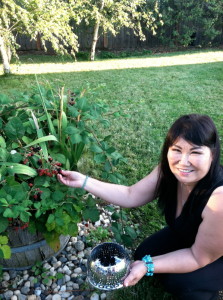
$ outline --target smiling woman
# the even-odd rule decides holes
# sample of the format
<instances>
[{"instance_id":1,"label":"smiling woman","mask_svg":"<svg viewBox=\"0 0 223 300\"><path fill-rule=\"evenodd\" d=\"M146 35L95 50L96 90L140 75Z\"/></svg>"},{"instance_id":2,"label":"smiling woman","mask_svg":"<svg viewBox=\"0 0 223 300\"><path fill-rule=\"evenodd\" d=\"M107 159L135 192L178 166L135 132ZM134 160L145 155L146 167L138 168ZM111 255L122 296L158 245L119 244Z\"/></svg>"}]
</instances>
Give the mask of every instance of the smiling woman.
<instances>
[{"instance_id":1,"label":"smiling woman","mask_svg":"<svg viewBox=\"0 0 223 300\"><path fill-rule=\"evenodd\" d=\"M157 273L166 290L182 300L218 300L218 291L223 288L223 279L222 275L223 269L223 209L222 205L223 189L223 171L220 165L220 151L219 140L216 128L212 120L207 116L195 114L181 116L171 127L165 140L159 166L143 179L131 186L126 186L102 182L92 178L88 178L79 172L63 171L57 175L60 182L71 187L78 188L84 185L84 189L98 197L116 205L127 207L135 207L147 204L158 197L158 203L166 217L167 226L163 229L144 240L136 250L134 255L135 261L130 268L130 273L124 281L125 286L135 285L144 275L151 276Z\"/></svg>"}]
</instances>

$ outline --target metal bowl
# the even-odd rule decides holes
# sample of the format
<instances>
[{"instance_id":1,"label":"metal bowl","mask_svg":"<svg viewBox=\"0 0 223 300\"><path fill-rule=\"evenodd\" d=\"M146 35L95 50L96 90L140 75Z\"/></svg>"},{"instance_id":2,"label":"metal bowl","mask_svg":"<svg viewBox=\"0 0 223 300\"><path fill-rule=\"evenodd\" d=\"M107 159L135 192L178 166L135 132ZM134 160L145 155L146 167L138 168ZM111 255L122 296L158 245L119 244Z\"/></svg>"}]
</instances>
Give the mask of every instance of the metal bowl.
<instances>
[{"instance_id":1,"label":"metal bowl","mask_svg":"<svg viewBox=\"0 0 223 300\"><path fill-rule=\"evenodd\" d=\"M128 254L121 245L116 243L112 243L106 242L99 245L92 249L91 253L88 259L88 263L87 267L88 271L88 279L92 286L101 290L111 290L118 289L123 287L123 282L125 278L129 272L130 264L130 259Z\"/></svg>"}]
</instances>

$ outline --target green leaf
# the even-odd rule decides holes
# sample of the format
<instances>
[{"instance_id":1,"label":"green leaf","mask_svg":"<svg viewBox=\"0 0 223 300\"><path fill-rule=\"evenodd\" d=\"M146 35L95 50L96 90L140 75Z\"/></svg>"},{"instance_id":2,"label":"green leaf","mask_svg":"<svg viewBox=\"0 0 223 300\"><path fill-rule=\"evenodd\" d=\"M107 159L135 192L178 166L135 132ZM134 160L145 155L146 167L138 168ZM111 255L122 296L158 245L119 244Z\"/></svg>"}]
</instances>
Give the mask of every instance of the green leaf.
<instances>
[{"instance_id":1,"label":"green leaf","mask_svg":"<svg viewBox=\"0 0 223 300\"><path fill-rule=\"evenodd\" d=\"M59 163L65 164L66 162L66 158L64 154L58 153L54 154L56 153L51 153L51 157L56 161L61 162Z\"/></svg>"},{"instance_id":2,"label":"green leaf","mask_svg":"<svg viewBox=\"0 0 223 300\"><path fill-rule=\"evenodd\" d=\"M68 234L72 236L77 236L78 232L78 228L77 223L72 222L72 223L69 224L68 230Z\"/></svg>"},{"instance_id":3,"label":"green leaf","mask_svg":"<svg viewBox=\"0 0 223 300\"><path fill-rule=\"evenodd\" d=\"M112 220L119 220L121 218L121 214L117 212L114 212L111 216Z\"/></svg>"},{"instance_id":4,"label":"green leaf","mask_svg":"<svg viewBox=\"0 0 223 300\"><path fill-rule=\"evenodd\" d=\"M17 163L22 162L20 161L24 158L23 157L20 153L14 153L16 154L11 154L12 161L13 163Z\"/></svg>"},{"instance_id":5,"label":"green leaf","mask_svg":"<svg viewBox=\"0 0 223 300\"><path fill-rule=\"evenodd\" d=\"M4 165L10 168L10 170L14 173L18 174L22 174L27 175L31 177L37 176L37 172L32 168L28 166L21 164L13 163L9 163L5 162ZM4 163L0 163L1 166Z\"/></svg>"},{"instance_id":6,"label":"green leaf","mask_svg":"<svg viewBox=\"0 0 223 300\"><path fill-rule=\"evenodd\" d=\"M0 104L9 104L11 102L13 101L8 97L8 96L4 94L0 94Z\"/></svg>"},{"instance_id":7,"label":"green leaf","mask_svg":"<svg viewBox=\"0 0 223 300\"><path fill-rule=\"evenodd\" d=\"M84 110L86 109L88 102L87 104L87 99L84 97L77 99L77 108L83 111Z\"/></svg>"},{"instance_id":8,"label":"green leaf","mask_svg":"<svg viewBox=\"0 0 223 300\"><path fill-rule=\"evenodd\" d=\"M126 227L125 228L126 234L128 235L133 239L135 239L137 237L137 233L136 233L135 229L129 226L128 226Z\"/></svg>"},{"instance_id":9,"label":"green leaf","mask_svg":"<svg viewBox=\"0 0 223 300\"><path fill-rule=\"evenodd\" d=\"M47 223L52 224L50 223L54 222L55 218L56 217L52 214L51 214L48 216Z\"/></svg>"},{"instance_id":10,"label":"green leaf","mask_svg":"<svg viewBox=\"0 0 223 300\"><path fill-rule=\"evenodd\" d=\"M105 154L103 153L98 153L100 154L96 154L94 157L94 161L97 163L101 163L105 162L107 158Z\"/></svg>"},{"instance_id":11,"label":"green leaf","mask_svg":"<svg viewBox=\"0 0 223 300\"><path fill-rule=\"evenodd\" d=\"M83 218L86 220L92 220L90 221L95 222L99 220L99 215L100 215L98 210L96 209L98 208L88 208L84 210L83 213Z\"/></svg>"},{"instance_id":12,"label":"green leaf","mask_svg":"<svg viewBox=\"0 0 223 300\"><path fill-rule=\"evenodd\" d=\"M8 237L0 235L0 243L1 245L5 245L8 244Z\"/></svg>"},{"instance_id":13,"label":"green leaf","mask_svg":"<svg viewBox=\"0 0 223 300\"><path fill-rule=\"evenodd\" d=\"M4 258L6 259L10 259L11 255L11 250L9 246L8 245L4 245L0 247L0 248L3 252Z\"/></svg>"},{"instance_id":14,"label":"green leaf","mask_svg":"<svg viewBox=\"0 0 223 300\"><path fill-rule=\"evenodd\" d=\"M101 148L97 145L96 144L92 144L90 148L91 151L97 153L102 153L103 152L102 148Z\"/></svg>"},{"instance_id":15,"label":"green leaf","mask_svg":"<svg viewBox=\"0 0 223 300\"><path fill-rule=\"evenodd\" d=\"M6 209L3 214L4 217L9 218L13 218L15 216L13 211L11 210L13 209L7 208Z\"/></svg>"},{"instance_id":16,"label":"green leaf","mask_svg":"<svg viewBox=\"0 0 223 300\"><path fill-rule=\"evenodd\" d=\"M26 146L24 148L30 147L34 145L39 144L43 142L50 141L56 141L58 142L57 138L53 135L50 135L46 136L39 138Z\"/></svg>"},{"instance_id":17,"label":"green leaf","mask_svg":"<svg viewBox=\"0 0 223 300\"><path fill-rule=\"evenodd\" d=\"M65 196L65 194L63 192L59 191L55 191L52 195L52 199L57 202L59 202L63 200Z\"/></svg>"},{"instance_id":18,"label":"green leaf","mask_svg":"<svg viewBox=\"0 0 223 300\"><path fill-rule=\"evenodd\" d=\"M5 148L6 148L6 145L5 140L1 135L0 138L0 147Z\"/></svg>"},{"instance_id":19,"label":"green leaf","mask_svg":"<svg viewBox=\"0 0 223 300\"><path fill-rule=\"evenodd\" d=\"M71 139L72 144L77 144L81 142L82 142L82 138L80 134L74 134L70 136L70 141Z\"/></svg>"},{"instance_id":20,"label":"green leaf","mask_svg":"<svg viewBox=\"0 0 223 300\"><path fill-rule=\"evenodd\" d=\"M20 216L20 218L24 223L28 222L30 217L31 217L31 213L27 212L28 211L25 211L21 212L19 216Z\"/></svg>"},{"instance_id":21,"label":"green leaf","mask_svg":"<svg viewBox=\"0 0 223 300\"><path fill-rule=\"evenodd\" d=\"M133 241L131 237L129 235L123 234L122 233L121 237L123 244L128 247L132 246Z\"/></svg>"},{"instance_id":22,"label":"green leaf","mask_svg":"<svg viewBox=\"0 0 223 300\"><path fill-rule=\"evenodd\" d=\"M0 148L0 161L5 162L3 161L7 161L8 153L6 149L2 148Z\"/></svg>"},{"instance_id":23,"label":"green leaf","mask_svg":"<svg viewBox=\"0 0 223 300\"><path fill-rule=\"evenodd\" d=\"M22 122L19 117L14 117L6 124L5 129L5 133L8 138L12 140L16 140L22 138L25 132L25 130Z\"/></svg>"},{"instance_id":24,"label":"green leaf","mask_svg":"<svg viewBox=\"0 0 223 300\"><path fill-rule=\"evenodd\" d=\"M5 232L5 230L7 229L9 222L8 224L8 219L6 218L1 217L0 220L0 232Z\"/></svg>"}]
</instances>

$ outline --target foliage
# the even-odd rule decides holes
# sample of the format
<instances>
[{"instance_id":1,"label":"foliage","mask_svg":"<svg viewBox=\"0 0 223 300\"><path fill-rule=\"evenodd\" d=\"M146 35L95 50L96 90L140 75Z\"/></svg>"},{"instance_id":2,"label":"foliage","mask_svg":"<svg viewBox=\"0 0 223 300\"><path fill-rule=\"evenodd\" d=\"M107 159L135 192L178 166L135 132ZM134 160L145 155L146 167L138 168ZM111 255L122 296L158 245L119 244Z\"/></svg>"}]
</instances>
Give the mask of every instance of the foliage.
<instances>
[{"instance_id":1,"label":"foliage","mask_svg":"<svg viewBox=\"0 0 223 300\"><path fill-rule=\"evenodd\" d=\"M156 31L157 25L160 21L161 14L160 16L158 9L157 1L135 0L113 0L115 1L107 0L96 1L92 0L81 0L83 1L76 2L73 10L77 18L77 14L80 20L86 24L86 25L94 28L91 50L91 60L94 60L95 54L95 50L98 37L101 33L111 32L115 36L120 30L123 27L131 28L135 35L139 36L141 40L145 40L145 35L142 28L152 31L154 35Z\"/></svg>"},{"instance_id":2,"label":"foliage","mask_svg":"<svg viewBox=\"0 0 223 300\"><path fill-rule=\"evenodd\" d=\"M59 272L58 271L55 275L51 275L49 270L43 267L42 262L37 261L35 264L31 269L35 277L32 283L34 284L38 282L38 280L42 280L43 285L48 283L50 279L55 281L64 277L64 274Z\"/></svg>"},{"instance_id":3,"label":"foliage","mask_svg":"<svg viewBox=\"0 0 223 300\"><path fill-rule=\"evenodd\" d=\"M134 224L131 220L128 215L128 210L120 209L111 206L107 206L107 211L108 209L111 213L112 211L111 220L112 218L111 228L114 235L115 239L118 243L122 243L126 246L128 247L132 247L133 245L134 239L135 241L139 234L138 224Z\"/></svg>"},{"instance_id":4,"label":"foliage","mask_svg":"<svg viewBox=\"0 0 223 300\"><path fill-rule=\"evenodd\" d=\"M65 94L63 88L57 95L52 89L39 86L31 95L24 93L13 99L4 95L0 95L1 108L0 113L0 222L0 232L4 232L8 226L18 226L22 229L27 222L29 230L41 232L52 248L57 249L60 235L77 235L77 224L82 218L89 219L95 222L99 217L94 201L90 195L83 203L82 199L85 193L82 189L73 189L61 184L57 180L56 175L60 172L60 168L75 170L86 160L90 158L101 168L101 178L120 184L124 177L115 170L117 163L126 161L119 152L108 144L111 135L103 137L97 136L98 128L102 126L106 127L110 125L106 118L106 113L117 115L118 111L108 112L108 106L99 101L89 102L85 96L85 91L69 91Z\"/></svg>"},{"instance_id":5,"label":"foliage","mask_svg":"<svg viewBox=\"0 0 223 300\"><path fill-rule=\"evenodd\" d=\"M102 242L109 242L111 239L111 234L108 228L104 228L101 226L99 226L94 229L90 230L89 234L86 237L86 241L89 246L90 246L101 243Z\"/></svg>"},{"instance_id":6,"label":"foliage","mask_svg":"<svg viewBox=\"0 0 223 300\"><path fill-rule=\"evenodd\" d=\"M187 1L163 0L160 3L160 11L162 15L164 26L159 31L158 35L164 43L171 45L171 44L185 46L191 45L202 46L212 45L214 40L222 31L223 3L221 0L201 0L195 1L191 0Z\"/></svg>"},{"instance_id":7,"label":"foliage","mask_svg":"<svg viewBox=\"0 0 223 300\"><path fill-rule=\"evenodd\" d=\"M3 59L4 59L4 51L10 63L10 52L17 57L16 50L19 46L16 41L16 34L19 33L28 35L31 39L36 40L41 37L41 43L46 51L47 46L47 42L50 42L54 50L58 53L64 54L68 53L69 46L71 50L70 52L74 55L77 50L78 45L77 41L77 37L74 33L70 24L70 6L69 2L58 0L37 0L29 1L21 0L17 1L9 0L2 0L0 6L0 51ZM71 18L75 18L74 14Z\"/></svg>"}]
</instances>

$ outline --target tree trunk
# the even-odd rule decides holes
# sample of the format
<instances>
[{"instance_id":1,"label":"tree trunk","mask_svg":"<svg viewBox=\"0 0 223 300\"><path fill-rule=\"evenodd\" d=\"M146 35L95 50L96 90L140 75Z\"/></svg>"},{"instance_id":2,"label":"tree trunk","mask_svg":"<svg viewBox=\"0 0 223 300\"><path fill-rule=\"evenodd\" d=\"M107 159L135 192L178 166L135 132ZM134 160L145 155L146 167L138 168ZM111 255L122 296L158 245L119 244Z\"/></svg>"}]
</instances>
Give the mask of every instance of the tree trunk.
<instances>
[{"instance_id":1,"label":"tree trunk","mask_svg":"<svg viewBox=\"0 0 223 300\"><path fill-rule=\"evenodd\" d=\"M93 61L94 61L95 57L95 52L98 39L98 35L100 24L100 18L101 20L100 12L103 10L104 6L104 0L101 1L101 6L100 6L96 22L94 29L92 45L91 49L90 60Z\"/></svg>"},{"instance_id":2,"label":"tree trunk","mask_svg":"<svg viewBox=\"0 0 223 300\"><path fill-rule=\"evenodd\" d=\"M8 74L11 73L10 66L10 60L8 56L4 41L4 40L2 36L0 36L0 53L2 57L3 64L3 68L4 74Z\"/></svg>"},{"instance_id":3,"label":"tree trunk","mask_svg":"<svg viewBox=\"0 0 223 300\"><path fill-rule=\"evenodd\" d=\"M42 50L42 46L41 37L40 33L38 31L36 43L37 49L37 51L41 51Z\"/></svg>"}]
</instances>

